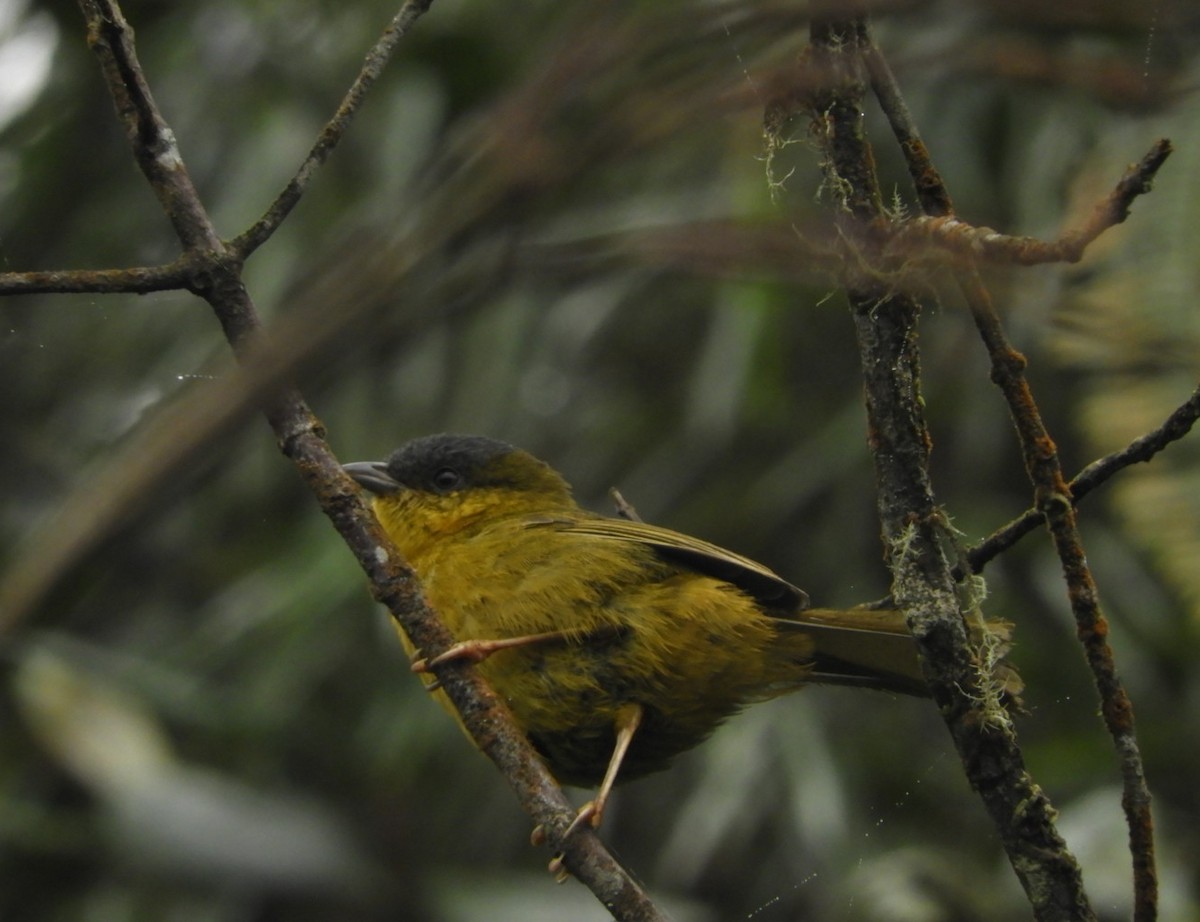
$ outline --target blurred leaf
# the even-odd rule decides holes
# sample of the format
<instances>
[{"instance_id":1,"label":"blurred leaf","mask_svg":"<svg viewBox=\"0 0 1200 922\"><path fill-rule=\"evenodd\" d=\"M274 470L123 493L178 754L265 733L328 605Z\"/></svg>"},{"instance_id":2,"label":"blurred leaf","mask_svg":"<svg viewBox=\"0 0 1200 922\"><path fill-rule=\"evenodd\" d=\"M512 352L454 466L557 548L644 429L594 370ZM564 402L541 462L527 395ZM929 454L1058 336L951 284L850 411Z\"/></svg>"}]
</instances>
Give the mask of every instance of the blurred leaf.
<instances>
[{"instance_id":1,"label":"blurred leaf","mask_svg":"<svg viewBox=\"0 0 1200 922\"><path fill-rule=\"evenodd\" d=\"M371 868L342 822L319 804L256 790L216 772L179 762L154 718L136 699L79 670L43 647L26 654L15 676L16 689L28 723L50 752L93 791L103 809L112 847L140 873L161 874L178 879L225 883L257 891L279 888L307 891L335 890L351 895L368 886Z\"/></svg>"}]
</instances>

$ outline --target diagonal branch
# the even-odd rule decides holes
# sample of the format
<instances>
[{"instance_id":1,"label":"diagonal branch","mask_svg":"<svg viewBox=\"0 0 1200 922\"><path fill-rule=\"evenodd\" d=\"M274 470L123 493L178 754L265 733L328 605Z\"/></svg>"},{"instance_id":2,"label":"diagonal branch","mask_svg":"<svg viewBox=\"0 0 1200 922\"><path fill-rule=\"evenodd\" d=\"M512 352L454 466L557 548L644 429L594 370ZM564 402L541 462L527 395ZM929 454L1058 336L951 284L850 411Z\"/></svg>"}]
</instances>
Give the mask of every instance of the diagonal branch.
<instances>
[{"instance_id":1,"label":"diagonal branch","mask_svg":"<svg viewBox=\"0 0 1200 922\"><path fill-rule=\"evenodd\" d=\"M1125 811L1134 870L1134 917L1137 922L1150 922L1157 917L1157 875L1155 867L1151 798L1137 741L1132 704L1118 676L1114 656L1107 639L1109 631L1079 533L1070 488L1065 481L1055 445L1044 424L1024 374L1025 360L1008 342L988 292L976 272L960 272L959 281L992 362L992 378L1005 397L1017 429L1038 512L1044 518L1060 561L1077 630L1099 694L1103 718L1117 751L1123 782L1122 806Z\"/></svg>"},{"instance_id":2,"label":"diagonal branch","mask_svg":"<svg viewBox=\"0 0 1200 922\"><path fill-rule=\"evenodd\" d=\"M953 215L954 208L949 192L922 139L901 92L890 66L878 46L872 41L863 50L862 54L870 79L871 88L882 108L903 155L923 213L928 216Z\"/></svg>"},{"instance_id":3,"label":"diagonal branch","mask_svg":"<svg viewBox=\"0 0 1200 922\"><path fill-rule=\"evenodd\" d=\"M328 158L346 132L360 105L381 74L396 47L419 17L428 11L434 0L406 0L380 38L368 53L360 72L295 174L261 218L231 242L231 247L244 259L266 242L300 200L319 168Z\"/></svg>"},{"instance_id":4,"label":"diagonal branch","mask_svg":"<svg viewBox=\"0 0 1200 922\"><path fill-rule=\"evenodd\" d=\"M227 249L220 239L188 175L171 130L158 110L137 59L132 33L115 0L80 0L90 43L97 56L137 162L153 188L185 248L204 263L191 286L210 304L238 358L250 356L264 338L257 310L241 280L241 254ZM663 918L641 888L604 848L592 830L581 830L563 841L575 813L533 749L513 723L507 709L470 666L453 663L438 672L444 688L479 748L498 765L551 846L564 853L565 863L619 919L644 920ZM323 428L296 390L281 385L267 394L263 408L284 454L291 459L368 576L377 599L387 606L416 646L436 654L450 645L451 637L423 599L415 575L393 547L324 440Z\"/></svg>"},{"instance_id":5,"label":"diagonal branch","mask_svg":"<svg viewBox=\"0 0 1200 922\"><path fill-rule=\"evenodd\" d=\"M88 42L98 59L135 159L157 197L185 249L221 249L220 241L200 203L198 194L183 161L174 135L162 118L136 56L133 32L115 0L79 0L86 21Z\"/></svg>"}]
</instances>

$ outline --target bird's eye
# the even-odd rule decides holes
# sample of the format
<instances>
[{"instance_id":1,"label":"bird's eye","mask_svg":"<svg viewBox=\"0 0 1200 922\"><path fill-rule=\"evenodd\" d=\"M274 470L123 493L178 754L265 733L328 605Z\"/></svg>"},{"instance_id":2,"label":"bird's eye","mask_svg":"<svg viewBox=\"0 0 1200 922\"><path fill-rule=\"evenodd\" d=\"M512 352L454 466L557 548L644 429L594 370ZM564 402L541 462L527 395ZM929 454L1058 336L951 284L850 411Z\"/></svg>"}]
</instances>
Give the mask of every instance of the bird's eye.
<instances>
[{"instance_id":1,"label":"bird's eye","mask_svg":"<svg viewBox=\"0 0 1200 922\"><path fill-rule=\"evenodd\" d=\"M449 468L442 468L435 473L432 479L433 486L440 492L448 492L454 489L460 485L462 480L461 476L456 470Z\"/></svg>"}]
</instances>

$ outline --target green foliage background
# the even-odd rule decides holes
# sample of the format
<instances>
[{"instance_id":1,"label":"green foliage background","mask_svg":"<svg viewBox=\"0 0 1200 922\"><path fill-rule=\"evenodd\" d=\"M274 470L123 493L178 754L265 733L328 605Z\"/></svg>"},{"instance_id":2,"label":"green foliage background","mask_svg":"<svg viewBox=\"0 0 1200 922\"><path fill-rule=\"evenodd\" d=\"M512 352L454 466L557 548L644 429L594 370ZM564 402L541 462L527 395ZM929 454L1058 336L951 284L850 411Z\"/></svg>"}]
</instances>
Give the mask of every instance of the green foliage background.
<instances>
[{"instance_id":1,"label":"green foliage background","mask_svg":"<svg viewBox=\"0 0 1200 922\"><path fill-rule=\"evenodd\" d=\"M856 604L886 593L852 328L833 279L815 270L824 228L815 154L798 142L771 165L783 188L771 197L761 138L762 106L804 45L803 9L769 2L580 5L439 0L414 30L309 196L249 265L250 293L274 324L314 312L362 311L332 346L303 365L298 380L344 460L380 458L408 437L439 430L489 433L528 448L567 474L584 504L603 509L615 484L648 520L706 537L770 564L824 605ZM603 919L581 886L554 887L506 785L421 690L354 564L254 417L141 504L4 644L0 676L0 919ZM1076 267L994 272L997 296L1071 471L1154 426L1196 386L1199 176L1194 3L1046 5L978 2L881 4L877 34L965 220L1049 238L1087 210L1160 134L1177 143L1154 191ZM622 788L604 830L619 855L679 919L1005 920L1021 916L1022 894L928 704L845 690L818 689L751 709L666 773ZM231 364L204 303L173 292L149 296L38 296L0 301L0 565L11 565L24 541L105 468L150 419L168 419ZM382 2L129 2L146 74L223 234L244 230L288 180L393 10ZM1082 524L1136 711L1157 813L1166 918L1197 913L1198 752L1196 446L1185 443L1087 502ZM6 0L0 51L33 28L55 39L50 75L35 99L0 130L0 253L6 271L155 264L177 255L172 235L133 164L73 9ZM1054 800L1102 917L1125 918L1130 891L1116 774L1048 544L1036 534L987 570L988 612L1015 621L1029 712L1018 723L1032 772ZM1019 454L969 321L930 274L913 279L932 294L923 324L924 396L935 429L935 487L967 542L976 541L1029 505ZM885 178L906 198L904 173L876 111L865 113ZM444 241L410 267L419 241Z\"/></svg>"}]
</instances>

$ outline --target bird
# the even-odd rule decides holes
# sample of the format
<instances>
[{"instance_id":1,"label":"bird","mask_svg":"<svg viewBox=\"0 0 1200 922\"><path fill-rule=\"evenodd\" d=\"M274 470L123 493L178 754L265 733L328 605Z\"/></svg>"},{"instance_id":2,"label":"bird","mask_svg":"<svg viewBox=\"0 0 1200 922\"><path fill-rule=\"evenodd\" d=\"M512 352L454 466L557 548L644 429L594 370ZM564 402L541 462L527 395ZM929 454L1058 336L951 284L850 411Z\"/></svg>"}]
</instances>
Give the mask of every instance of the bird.
<instances>
[{"instance_id":1,"label":"bird","mask_svg":"<svg viewBox=\"0 0 1200 922\"><path fill-rule=\"evenodd\" d=\"M480 435L438 434L412 439L382 461L348 463L343 468L368 493L380 524L418 576L427 600L440 615L456 643L434 659L425 658L401 632L414 666L456 718L452 704L436 687L432 668L456 658L472 661L509 708L515 721L559 783L597 789L567 832L586 822L598 827L614 785L666 768L674 756L697 745L744 706L813 684L853 686L917 696L929 695L913 638L898 610L812 608L806 593L765 566L713 544L657 525L587 511L578 505L565 478L548 464L506 442Z\"/></svg>"}]
</instances>

